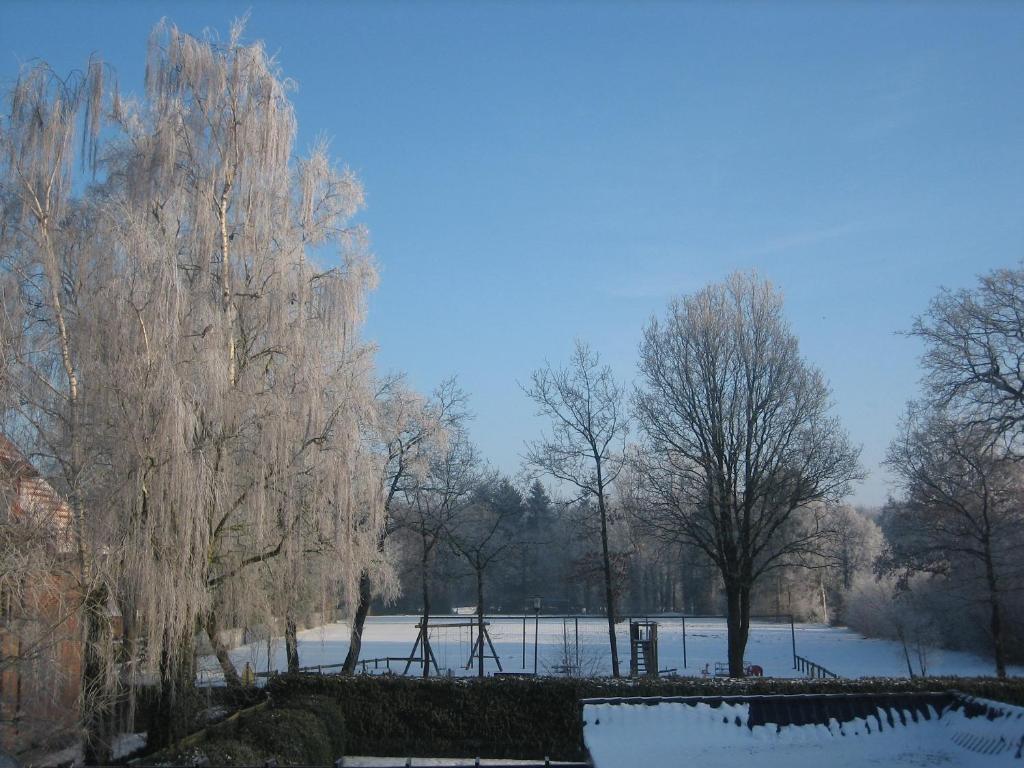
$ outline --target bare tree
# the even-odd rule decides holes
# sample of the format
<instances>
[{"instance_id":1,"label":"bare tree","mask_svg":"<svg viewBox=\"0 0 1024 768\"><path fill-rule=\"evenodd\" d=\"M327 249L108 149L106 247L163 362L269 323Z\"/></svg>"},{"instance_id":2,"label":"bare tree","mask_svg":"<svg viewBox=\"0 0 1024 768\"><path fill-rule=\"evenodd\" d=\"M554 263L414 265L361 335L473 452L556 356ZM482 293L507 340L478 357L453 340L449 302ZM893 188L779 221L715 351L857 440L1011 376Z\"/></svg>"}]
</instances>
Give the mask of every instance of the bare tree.
<instances>
[{"instance_id":1,"label":"bare tree","mask_svg":"<svg viewBox=\"0 0 1024 768\"><path fill-rule=\"evenodd\" d=\"M923 340L927 347L922 359L925 370L925 387L931 401L948 412L961 414L964 420L985 427L994 435L1013 434L1015 439L1024 420L1024 268L996 270L981 277L974 290L944 291L932 300L927 312L916 319L910 334Z\"/></svg>"},{"instance_id":2,"label":"bare tree","mask_svg":"<svg viewBox=\"0 0 1024 768\"><path fill-rule=\"evenodd\" d=\"M447 540L449 524L470 497L479 480L480 459L461 422L450 427L445 441L434 445L424 477L406 492L404 503L395 507L392 512L395 528L404 530L415 540L418 550L422 597L421 630L426 638L429 628L433 564L439 546ZM424 648L423 677L429 676L429 659Z\"/></svg>"},{"instance_id":3,"label":"bare tree","mask_svg":"<svg viewBox=\"0 0 1024 768\"><path fill-rule=\"evenodd\" d=\"M645 331L639 367L645 381L635 397L636 414L647 438L640 466L649 495L653 526L668 540L693 543L715 562L727 594L729 675L742 677L749 626L751 589L771 569L802 563L819 551L825 531L819 502L843 497L860 474L857 449L852 448L835 418L829 416L829 390L821 374L800 357L796 339L782 315L782 298L771 285L750 274L736 273L723 282L671 303L664 322L653 319Z\"/></svg>"},{"instance_id":4,"label":"bare tree","mask_svg":"<svg viewBox=\"0 0 1024 768\"><path fill-rule=\"evenodd\" d=\"M515 507L494 503L493 494L498 485L498 477L491 475L480 482L472 498L468 502L456 508L446 525L446 539L454 551L468 564L474 575L476 589L477 617L478 677L484 677L485 638L484 623L485 606L484 583L487 572L512 554L520 546L522 539L522 519Z\"/></svg>"},{"instance_id":5,"label":"bare tree","mask_svg":"<svg viewBox=\"0 0 1024 768\"><path fill-rule=\"evenodd\" d=\"M889 505L881 518L886 535L885 565L890 569L948 576L950 585L962 589L976 582L982 584L988 609L989 631L997 676L1006 677L1006 633L1003 607L1007 592L1024 576L1024 485L1018 464L1009 456L1004 444L993 443L988 430L979 425L968 426L949 418L944 412L912 404L888 453L887 463L901 483L903 498Z\"/></svg>"},{"instance_id":6,"label":"bare tree","mask_svg":"<svg viewBox=\"0 0 1024 768\"><path fill-rule=\"evenodd\" d=\"M538 407L538 414L551 419L551 433L527 445L526 464L533 469L579 489L581 497L595 501L599 520L605 599L613 677L620 675L615 629L616 619L615 595L609 543L609 492L622 466L621 455L628 424L624 406L624 391L607 365L602 366L598 354L578 340L569 363L565 368L556 368L548 364L532 373L530 385L523 389Z\"/></svg>"},{"instance_id":7,"label":"bare tree","mask_svg":"<svg viewBox=\"0 0 1024 768\"><path fill-rule=\"evenodd\" d=\"M443 382L427 400L410 390L400 376L383 380L377 392L377 407L374 437L375 450L382 457L380 481L383 504L384 522L379 527L378 550L383 561L387 541L395 526L392 513L394 503L415 495L416 485L421 482L429 464L429 456L445 444L448 429L459 429L466 416L465 405L466 397L453 378ZM358 602L352 623L349 646L342 670L346 674L353 674L359 658L363 628L375 591L380 592L379 578L375 580L375 573L369 567L360 577ZM376 524L371 517L367 522Z\"/></svg>"}]
</instances>

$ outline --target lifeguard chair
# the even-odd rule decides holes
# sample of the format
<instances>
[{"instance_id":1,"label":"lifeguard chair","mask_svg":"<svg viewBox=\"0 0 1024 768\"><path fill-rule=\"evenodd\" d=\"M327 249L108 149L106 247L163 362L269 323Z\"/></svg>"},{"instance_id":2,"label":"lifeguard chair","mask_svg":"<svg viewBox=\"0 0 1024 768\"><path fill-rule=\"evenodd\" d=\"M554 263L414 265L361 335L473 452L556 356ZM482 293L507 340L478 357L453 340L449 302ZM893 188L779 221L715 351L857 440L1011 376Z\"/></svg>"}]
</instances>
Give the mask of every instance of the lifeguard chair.
<instances>
[{"instance_id":1,"label":"lifeguard chair","mask_svg":"<svg viewBox=\"0 0 1024 768\"><path fill-rule=\"evenodd\" d=\"M649 621L630 621L630 644L631 648L630 677L649 676L657 677L659 673L658 658L658 646L657 623Z\"/></svg>"}]
</instances>

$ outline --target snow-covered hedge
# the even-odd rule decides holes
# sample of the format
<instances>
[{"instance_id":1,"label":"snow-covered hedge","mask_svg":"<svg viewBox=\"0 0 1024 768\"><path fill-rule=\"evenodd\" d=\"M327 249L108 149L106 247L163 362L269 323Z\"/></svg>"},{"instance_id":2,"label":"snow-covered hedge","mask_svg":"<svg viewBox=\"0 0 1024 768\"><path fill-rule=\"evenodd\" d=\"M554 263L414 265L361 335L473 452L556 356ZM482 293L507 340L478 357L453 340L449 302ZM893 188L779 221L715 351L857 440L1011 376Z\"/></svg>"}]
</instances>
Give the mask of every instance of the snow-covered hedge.
<instances>
[{"instance_id":1,"label":"snow-covered hedge","mask_svg":"<svg viewBox=\"0 0 1024 768\"><path fill-rule=\"evenodd\" d=\"M584 759L580 700L624 696L706 696L760 694L859 693L904 693L957 690L966 694L1024 706L1024 679L958 678L823 680L740 679L669 679L637 681L600 679L491 677L480 680L444 678L425 680L405 677L296 675L274 678L269 685L270 700L281 702L313 694L324 695L340 704L345 722L346 747L349 754L424 756L461 756Z\"/></svg>"}]
</instances>

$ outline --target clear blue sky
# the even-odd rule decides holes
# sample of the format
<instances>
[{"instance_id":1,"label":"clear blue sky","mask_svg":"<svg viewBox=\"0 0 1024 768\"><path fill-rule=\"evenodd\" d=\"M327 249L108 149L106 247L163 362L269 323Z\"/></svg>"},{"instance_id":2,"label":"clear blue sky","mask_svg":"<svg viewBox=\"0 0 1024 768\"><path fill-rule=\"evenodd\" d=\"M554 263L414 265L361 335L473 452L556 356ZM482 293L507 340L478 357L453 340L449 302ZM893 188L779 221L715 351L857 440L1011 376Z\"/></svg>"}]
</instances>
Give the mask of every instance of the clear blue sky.
<instances>
[{"instance_id":1,"label":"clear blue sky","mask_svg":"<svg viewBox=\"0 0 1024 768\"><path fill-rule=\"evenodd\" d=\"M917 342L897 335L941 286L964 287L980 272L1021 260L1024 229L1024 4L1016 3L409 3L59 3L34 1L0 3L0 80L11 82L20 63L38 56L67 71L96 51L115 67L127 90L140 90L147 32L164 15L187 31L226 30L231 19L251 9L248 38L264 40L300 88L294 95L303 148L321 133L333 138L333 153L358 172L368 192L365 214L382 274L368 329L384 368L405 370L421 390L454 373L473 396L476 440L495 466L517 472L522 445L542 428L518 386L543 359L565 360L576 336L591 341L624 379L633 380L641 327L674 294L689 292L738 268L755 268L782 288L803 351L831 380L837 409L872 474L854 500L882 503L889 488L878 465L905 402L918 387Z\"/></svg>"}]
</instances>

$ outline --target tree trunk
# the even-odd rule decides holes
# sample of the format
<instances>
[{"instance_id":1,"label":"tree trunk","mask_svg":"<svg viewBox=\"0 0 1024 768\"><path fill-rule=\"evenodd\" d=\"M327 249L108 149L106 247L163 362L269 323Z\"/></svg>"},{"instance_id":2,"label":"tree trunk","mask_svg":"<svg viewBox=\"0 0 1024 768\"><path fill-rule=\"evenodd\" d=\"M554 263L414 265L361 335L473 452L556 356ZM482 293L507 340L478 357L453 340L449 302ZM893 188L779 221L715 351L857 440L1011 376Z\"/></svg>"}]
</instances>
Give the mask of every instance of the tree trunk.
<instances>
[{"instance_id":1,"label":"tree trunk","mask_svg":"<svg viewBox=\"0 0 1024 768\"><path fill-rule=\"evenodd\" d=\"M84 745L84 762L89 765L108 765L111 761L110 730L109 716L112 709L109 702L108 675L108 658L111 645L111 630L107 616L108 591L103 585L90 591L86 598L84 606L85 640L83 652L83 684L82 715L85 734Z\"/></svg>"},{"instance_id":2,"label":"tree trunk","mask_svg":"<svg viewBox=\"0 0 1024 768\"><path fill-rule=\"evenodd\" d=\"M290 674L299 672L300 662L297 644L297 637L296 624L294 618L288 611L285 618L285 638L287 665L287 669Z\"/></svg>"},{"instance_id":3,"label":"tree trunk","mask_svg":"<svg viewBox=\"0 0 1024 768\"><path fill-rule=\"evenodd\" d=\"M49 226L50 218L47 212L39 211L38 218L42 236L43 267L49 287L51 307L56 324L62 364L67 381L67 438L71 453L63 469L68 486L68 502L74 523L75 542L77 551L79 587L85 592L84 653L81 682L83 725L85 730L86 760L108 762L103 723L104 698L106 691L106 664L102 656L109 647L109 623L105 630L107 592L105 588L96 589L91 586L93 578L93 562L86 551L86 537L80 485L84 465L79 426L79 384L72 352L72 345L60 293L62 276ZM102 593L102 605L95 605L98 591Z\"/></svg>"},{"instance_id":4,"label":"tree trunk","mask_svg":"<svg viewBox=\"0 0 1024 768\"><path fill-rule=\"evenodd\" d=\"M616 616L608 538L606 505L603 492L600 461L597 464L598 486L602 491L599 495L599 506L603 562L605 595L605 602L607 615L612 668L612 675L615 679L620 676L616 634L615 630L616 622Z\"/></svg>"},{"instance_id":5,"label":"tree trunk","mask_svg":"<svg viewBox=\"0 0 1024 768\"><path fill-rule=\"evenodd\" d=\"M351 630L349 648L342 669L342 674L350 675L354 673L360 655L362 634L370 605L372 593L372 586L369 574L364 572L360 578L358 603Z\"/></svg>"},{"instance_id":6,"label":"tree trunk","mask_svg":"<svg viewBox=\"0 0 1024 768\"><path fill-rule=\"evenodd\" d=\"M430 610L429 569L429 551L425 546L421 566L422 570L423 614L421 622L423 666L421 675L426 679L430 674L430 659L429 636L428 631Z\"/></svg>"},{"instance_id":7,"label":"tree trunk","mask_svg":"<svg viewBox=\"0 0 1024 768\"><path fill-rule=\"evenodd\" d=\"M750 582L746 581L740 588L740 600L741 618L740 627L742 642L741 670L745 676L745 650L749 640L750 618L750 601L751 591Z\"/></svg>"},{"instance_id":8,"label":"tree trunk","mask_svg":"<svg viewBox=\"0 0 1024 768\"><path fill-rule=\"evenodd\" d=\"M477 612L478 634L477 641L479 650L478 661L478 677L484 678L484 618L483 583L483 568L477 567L476 571L477 593Z\"/></svg>"},{"instance_id":9,"label":"tree trunk","mask_svg":"<svg viewBox=\"0 0 1024 768\"><path fill-rule=\"evenodd\" d=\"M827 625L830 624L826 590L823 576L819 574L819 579L821 603L823 615L823 623Z\"/></svg>"},{"instance_id":10,"label":"tree trunk","mask_svg":"<svg viewBox=\"0 0 1024 768\"><path fill-rule=\"evenodd\" d=\"M223 672L226 685L231 688L241 688L241 680L225 646L219 636L219 626L215 610L210 610L206 615L205 629L214 652Z\"/></svg>"},{"instance_id":11,"label":"tree trunk","mask_svg":"<svg viewBox=\"0 0 1024 768\"><path fill-rule=\"evenodd\" d=\"M903 648L909 676L912 680L915 676L907 644L905 631L902 626L897 626L897 634Z\"/></svg>"},{"instance_id":12,"label":"tree trunk","mask_svg":"<svg viewBox=\"0 0 1024 768\"><path fill-rule=\"evenodd\" d=\"M175 707L177 703L176 688L174 676L175 672L171 655L166 648L161 651L159 693L159 697L157 707L158 717L154 718L153 725L147 735L147 748L164 747L176 740L182 733L175 726Z\"/></svg>"},{"instance_id":13,"label":"tree trunk","mask_svg":"<svg viewBox=\"0 0 1024 768\"><path fill-rule=\"evenodd\" d=\"M218 218L220 227L221 243L221 279L222 307L227 335L227 348L229 367L229 381L234 386L237 382L237 366L235 340L233 328L234 316L234 310L230 277L230 262L229 243L230 239L228 231L227 214L232 183L229 179L224 185L218 207Z\"/></svg>"},{"instance_id":14,"label":"tree trunk","mask_svg":"<svg viewBox=\"0 0 1024 768\"><path fill-rule=\"evenodd\" d=\"M745 673L744 664L745 651L749 632L749 588L728 580L725 585L727 600L727 622L728 636L727 640L729 676L736 678L744 677Z\"/></svg>"},{"instance_id":15,"label":"tree trunk","mask_svg":"<svg viewBox=\"0 0 1024 768\"><path fill-rule=\"evenodd\" d=\"M161 652L159 696L157 710L152 720L153 726L149 729L147 747L152 748L164 747L174 743L187 735L191 720L194 701L193 694L195 686L194 658L191 644L170 651L166 649Z\"/></svg>"},{"instance_id":16,"label":"tree trunk","mask_svg":"<svg viewBox=\"0 0 1024 768\"><path fill-rule=\"evenodd\" d=\"M989 594L990 610L990 630L992 637L994 658L997 677L1002 678L1007 677L1004 642L1004 635L998 586L992 555L986 539L985 546L985 555L986 577Z\"/></svg>"}]
</instances>

